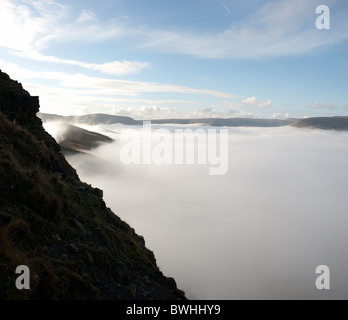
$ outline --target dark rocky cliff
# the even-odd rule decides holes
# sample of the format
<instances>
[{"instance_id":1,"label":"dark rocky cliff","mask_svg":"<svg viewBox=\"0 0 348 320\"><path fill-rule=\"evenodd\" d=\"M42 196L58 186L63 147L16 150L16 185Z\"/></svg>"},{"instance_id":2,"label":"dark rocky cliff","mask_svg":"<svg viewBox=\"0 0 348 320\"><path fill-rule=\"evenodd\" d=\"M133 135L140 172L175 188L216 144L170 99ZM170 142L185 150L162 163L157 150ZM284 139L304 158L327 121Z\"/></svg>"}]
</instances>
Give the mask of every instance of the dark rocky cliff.
<instances>
[{"instance_id":1,"label":"dark rocky cliff","mask_svg":"<svg viewBox=\"0 0 348 320\"><path fill-rule=\"evenodd\" d=\"M102 191L80 181L76 172L67 162L61 152L58 144L42 127L42 121L35 116L39 109L39 98L30 96L19 83L10 79L8 75L0 71L0 299L167 299L185 299L184 293L177 289L174 279L165 277L158 268L154 254L145 247L144 239L136 234L132 228L121 220L107 207L102 199ZM16 275L15 270L18 265L27 265L30 270L30 290L17 290L15 286Z\"/></svg>"}]
</instances>

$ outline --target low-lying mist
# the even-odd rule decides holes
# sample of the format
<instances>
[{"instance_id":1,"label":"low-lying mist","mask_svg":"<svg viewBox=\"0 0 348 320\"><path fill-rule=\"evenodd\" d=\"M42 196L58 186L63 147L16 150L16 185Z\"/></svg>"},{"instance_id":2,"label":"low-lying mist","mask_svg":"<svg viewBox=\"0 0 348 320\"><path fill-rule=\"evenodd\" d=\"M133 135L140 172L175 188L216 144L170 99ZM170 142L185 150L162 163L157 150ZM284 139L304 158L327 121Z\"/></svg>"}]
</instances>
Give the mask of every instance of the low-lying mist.
<instances>
[{"instance_id":1,"label":"low-lying mist","mask_svg":"<svg viewBox=\"0 0 348 320\"><path fill-rule=\"evenodd\" d=\"M154 251L158 264L165 275L174 277L189 299L348 299L348 256L347 252L348 236L347 228L348 222L348 133L299 129L285 127L281 128L229 128L229 170L225 176L209 176L209 165L124 165L120 160L120 153L123 143L119 141L101 146L88 154L69 156L68 160L77 171L82 180L104 190L104 199L110 208L145 238L147 247ZM328 265L331 272L331 290L317 290L315 285L316 277L315 270L318 265ZM129 128L115 124L106 128L119 132ZM109 133L113 139L118 139L119 135Z\"/></svg>"}]
</instances>

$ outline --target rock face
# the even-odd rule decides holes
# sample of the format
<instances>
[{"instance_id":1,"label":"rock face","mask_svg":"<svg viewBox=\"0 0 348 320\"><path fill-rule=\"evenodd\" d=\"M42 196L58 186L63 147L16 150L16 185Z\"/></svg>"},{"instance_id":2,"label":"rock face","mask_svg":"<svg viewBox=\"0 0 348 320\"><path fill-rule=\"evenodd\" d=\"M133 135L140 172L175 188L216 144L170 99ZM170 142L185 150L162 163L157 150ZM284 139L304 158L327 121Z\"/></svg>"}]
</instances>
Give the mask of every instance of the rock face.
<instances>
[{"instance_id":1,"label":"rock face","mask_svg":"<svg viewBox=\"0 0 348 320\"><path fill-rule=\"evenodd\" d=\"M30 96L28 92L24 90L21 84L16 81L12 81L8 75L0 71L0 89L1 93L0 98L0 111L5 117L11 121L15 120L18 124L26 127L33 126L38 128L40 123L36 118L36 114L39 110L39 98Z\"/></svg>"},{"instance_id":2,"label":"rock face","mask_svg":"<svg viewBox=\"0 0 348 320\"><path fill-rule=\"evenodd\" d=\"M177 289L175 281L164 276L158 267L153 253L146 248L144 238L137 235L133 229L108 209L102 199L102 191L80 181L76 172L67 162L60 151L60 147L52 137L43 130L41 120L36 117L39 107L39 99L31 96L16 82L0 71L0 299L167 299L185 299L184 293ZM30 270L30 290L17 290L15 283L17 276L14 271L18 265L27 265Z\"/></svg>"}]
</instances>

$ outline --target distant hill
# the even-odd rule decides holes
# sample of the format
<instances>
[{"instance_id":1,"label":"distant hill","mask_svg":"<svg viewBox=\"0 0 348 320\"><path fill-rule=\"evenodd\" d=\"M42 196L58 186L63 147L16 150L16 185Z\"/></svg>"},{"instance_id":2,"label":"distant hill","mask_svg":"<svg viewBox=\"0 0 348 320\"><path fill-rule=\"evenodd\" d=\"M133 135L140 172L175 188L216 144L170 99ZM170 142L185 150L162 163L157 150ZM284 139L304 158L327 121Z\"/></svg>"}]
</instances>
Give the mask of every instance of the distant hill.
<instances>
[{"instance_id":1,"label":"distant hill","mask_svg":"<svg viewBox=\"0 0 348 320\"><path fill-rule=\"evenodd\" d=\"M288 119L284 120L276 119L265 119L243 118L229 118L225 119L221 118L182 119L169 119L151 120L152 124L164 125L165 124L188 125L200 124L204 126L223 127L257 127L259 128L293 126L299 128L315 128L329 130L348 130L348 117L312 117L314 118L300 119ZM45 121L64 121L68 123L74 123L78 125L78 123L94 125L104 125L120 123L126 125L143 125L143 120L135 120L129 117L122 117L104 114L94 114L82 116L62 116L47 114L39 114L39 117Z\"/></svg>"},{"instance_id":2,"label":"distant hill","mask_svg":"<svg viewBox=\"0 0 348 320\"><path fill-rule=\"evenodd\" d=\"M95 132L94 132L83 129L73 125L67 124L65 134L64 132L64 137L59 143L65 153L68 152L79 152L92 149L97 147L104 143L110 143L114 140L109 137Z\"/></svg>"},{"instance_id":3,"label":"distant hill","mask_svg":"<svg viewBox=\"0 0 348 320\"><path fill-rule=\"evenodd\" d=\"M201 119L178 119L156 120L150 121L154 124L202 124L202 125L219 127L223 126L230 127L274 127L287 126L293 123L291 120L264 119L233 118L223 119L221 118L205 118Z\"/></svg>"},{"instance_id":4,"label":"distant hill","mask_svg":"<svg viewBox=\"0 0 348 320\"><path fill-rule=\"evenodd\" d=\"M41 119L44 122L56 121L63 122L68 122L67 118L63 116L52 114L50 114L38 112L37 115L37 117Z\"/></svg>"},{"instance_id":5,"label":"distant hill","mask_svg":"<svg viewBox=\"0 0 348 320\"><path fill-rule=\"evenodd\" d=\"M39 113L38 116L45 122L57 122L61 129L62 133L62 138L58 140L59 145L61 146L62 150L65 155L87 151L97 147L105 143L110 143L114 140L105 135L91 131L83 129L77 126L73 125L68 122L72 121L67 117L60 116L51 114L47 114Z\"/></svg>"},{"instance_id":6,"label":"distant hill","mask_svg":"<svg viewBox=\"0 0 348 320\"><path fill-rule=\"evenodd\" d=\"M103 124L105 125L118 123L126 125L136 125L140 123L132 118L128 117L118 116L103 114L91 114L79 116L63 116L51 114L42 113L38 113L38 117L41 118L44 122L49 121L65 121L69 123L76 124L81 123L91 125L98 125Z\"/></svg>"},{"instance_id":7,"label":"distant hill","mask_svg":"<svg viewBox=\"0 0 348 320\"><path fill-rule=\"evenodd\" d=\"M42 122L36 115L39 109L39 98L31 96L21 85L0 71L0 300L89 300L93 299L114 300L186 300L185 295L177 287L174 279L165 277L159 269L153 252L147 249L144 238L136 234L134 230L111 211L104 202L102 190L81 182L74 168L70 166L60 151L60 147L56 142L42 127ZM27 265L30 270L30 290L17 290L15 283L17 276L15 272L18 265ZM87 145L94 143L96 136L87 132L82 132ZM71 133L77 137L82 131L71 126Z\"/></svg>"},{"instance_id":8,"label":"distant hill","mask_svg":"<svg viewBox=\"0 0 348 320\"><path fill-rule=\"evenodd\" d=\"M348 130L348 117L314 117L312 118L302 119L294 123L293 126L300 128L313 128L329 130Z\"/></svg>"},{"instance_id":9,"label":"distant hill","mask_svg":"<svg viewBox=\"0 0 348 320\"><path fill-rule=\"evenodd\" d=\"M204 118L200 119L172 119L150 120L154 124L176 124L180 125L199 124L219 127L223 126L230 127L277 127L290 125L296 120L260 119L236 118L230 118L226 119L220 118ZM141 120L135 120L129 117L125 117L103 114L92 114L81 116L61 116L41 113L37 115L44 121L64 121L76 124L80 123L92 125L102 125L115 124L117 123L127 125L142 125L143 121Z\"/></svg>"}]
</instances>

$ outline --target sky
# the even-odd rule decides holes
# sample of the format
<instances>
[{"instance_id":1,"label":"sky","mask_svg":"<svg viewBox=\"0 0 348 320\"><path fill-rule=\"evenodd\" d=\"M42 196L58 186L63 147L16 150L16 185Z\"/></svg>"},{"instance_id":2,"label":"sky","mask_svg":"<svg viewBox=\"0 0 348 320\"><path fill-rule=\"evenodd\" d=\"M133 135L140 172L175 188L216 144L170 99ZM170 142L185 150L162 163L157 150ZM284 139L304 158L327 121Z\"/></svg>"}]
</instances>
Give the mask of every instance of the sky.
<instances>
[{"instance_id":1,"label":"sky","mask_svg":"<svg viewBox=\"0 0 348 320\"><path fill-rule=\"evenodd\" d=\"M22 84L31 94L40 96L41 112L65 115L78 115L90 113L104 113L129 116L137 119L225 117L288 118L297 118L317 116L348 116L348 4L346 0L176 0L102 0L98 1L56 0L0 0L0 69ZM317 6L325 4L330 10L330 29L317 29L316 22L321 13L316 13Z\"/></svg>"}]
</instances>

